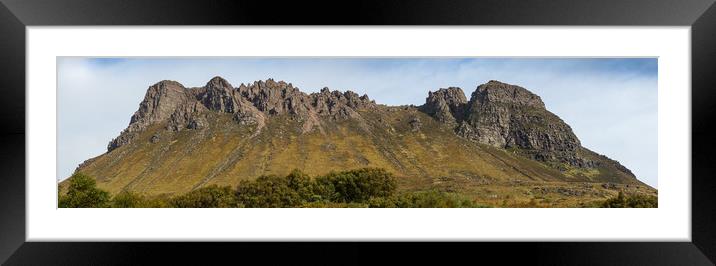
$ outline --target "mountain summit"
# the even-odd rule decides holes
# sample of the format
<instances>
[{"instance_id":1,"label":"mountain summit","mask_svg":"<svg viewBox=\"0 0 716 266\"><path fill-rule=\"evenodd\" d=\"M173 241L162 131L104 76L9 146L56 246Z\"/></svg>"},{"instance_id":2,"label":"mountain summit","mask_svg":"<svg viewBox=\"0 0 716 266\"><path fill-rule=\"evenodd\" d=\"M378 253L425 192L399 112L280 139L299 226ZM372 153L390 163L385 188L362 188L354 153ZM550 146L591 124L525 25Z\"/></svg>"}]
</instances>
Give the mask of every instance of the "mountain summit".
<instances>
[{"instance_id":1,"label":"mountain summit","mask_svg":"<svg viewBox=\"0 0 716 266\"><path fill-rule=\"evenodd\" d=\"M296 168L311 175L363 167L381 167L393 173L407 186L419 187L457 179L467 185L512 182L571 182L628 184L643 186L628 169L617 162L583 147L569 125L548 110L539 96L521 87L493 80L476 87L468 100L461 88L451 87L429 92L423 106L385 106L351 91L342 92L324 88L308 95L289 83L272 79L234 86L221 77L214 77L201 87L187 88L175 81L164 80L150 86L126 129L108 144L106 153L81 164L76 170L96 177L99 186L113 192L129 190L152 194L181 193L210 184L235 185L240 180L270 174L283 175Z\"/></svg>"},{"instance_id":2,"label":"mountain summit","mask_svg":"<svg viewBox=\"0 0 716 266\"><path fill-rule=\"evenodd\" d=\"M233 119L240 125L256 125L257 134L265 126L267 118L272 116L289 115L303 122L302 132L309 132L321 126L320 117L329 117L334 119L359 117L355 110L374 106L375 102L370 100L367 95L361 96L349 90L343 93L323 88L320 93L307 94L300 91L291 84L271 79L260 81L247 85L242 84L235 88L227 81L220 77L213 77L204 87L187 88L175 81L162 81L149 87L144 99L140 104L139 110L133 115L129 127L108 144L108 152L130 142L140 132L148 126L161 121L167 121L166 128L173 131L185 129L200 129L207 124L205 113L211 111L233 115Z\"/></svg>"}]
</instances>

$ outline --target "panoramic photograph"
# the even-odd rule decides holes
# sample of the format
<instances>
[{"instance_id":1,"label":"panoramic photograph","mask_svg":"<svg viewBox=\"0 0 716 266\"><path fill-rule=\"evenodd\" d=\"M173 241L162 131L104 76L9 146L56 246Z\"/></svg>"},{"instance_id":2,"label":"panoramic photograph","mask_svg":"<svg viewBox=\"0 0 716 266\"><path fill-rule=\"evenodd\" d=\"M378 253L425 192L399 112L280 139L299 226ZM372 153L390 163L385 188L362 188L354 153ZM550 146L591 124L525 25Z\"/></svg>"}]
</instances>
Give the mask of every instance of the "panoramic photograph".
<instances>
[{"instance_id":1,"label":"panoramic photograph","mask_svg":"<svg viewBox=\"0 0 716 266\"><path fill-rule=\"evenodd\" d=\"M377 57L57 57L57 204L59 208L658 208L657 141L658 58L621 58Z\"/></svg>"}]
</instances>

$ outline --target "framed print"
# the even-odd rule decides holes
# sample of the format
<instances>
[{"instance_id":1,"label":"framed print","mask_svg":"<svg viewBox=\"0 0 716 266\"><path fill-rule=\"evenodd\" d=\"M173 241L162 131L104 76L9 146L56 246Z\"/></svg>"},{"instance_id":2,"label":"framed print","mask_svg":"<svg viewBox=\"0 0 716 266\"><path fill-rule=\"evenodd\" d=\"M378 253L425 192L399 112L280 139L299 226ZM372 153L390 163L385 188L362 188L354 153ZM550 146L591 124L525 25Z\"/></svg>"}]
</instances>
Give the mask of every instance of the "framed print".
<instances>
[{"instance_id":1,"label":"framed print","mask_svg":"<svg viewBox=\"0 0 716 266\"><path fill-rule=\"evenodd\" d=\"M363 254L411 256L464 250L514 262L557 264L622 264L713 265L715 249L711 140L711 111L715 46L716 10L712 1L643 1L603 3L565 1L435 2L431 1L355 3L311 2L280 5L256 2L92 1L1 1L3 110L3 205L0 257L9 264L135 264L143 260L133 255L163 256L185 263L218 263L239 249L254 257L278 247L303 258L316 250L355 262L371 263ZM190 256L202 248L215 255L207 261Z\"/></svg>"}]
</instances>

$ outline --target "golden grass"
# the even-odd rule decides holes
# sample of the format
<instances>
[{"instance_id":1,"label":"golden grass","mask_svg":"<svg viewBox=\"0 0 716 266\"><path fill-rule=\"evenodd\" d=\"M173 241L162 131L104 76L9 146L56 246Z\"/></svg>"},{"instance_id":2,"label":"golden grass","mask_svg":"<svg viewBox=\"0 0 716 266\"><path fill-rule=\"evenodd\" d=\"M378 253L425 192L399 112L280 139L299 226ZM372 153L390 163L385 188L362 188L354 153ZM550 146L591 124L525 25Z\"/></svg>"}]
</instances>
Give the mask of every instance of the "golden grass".
<instances>
[{"instance_id":1,"label":"golden grass","mask_svg":"<svg viewBox=\"0 0 716 266\"><path fill-rule=\"evenodd\" d=\"M602 177L606 170L569 170L564 173L515 153L466 141L458 137L448 128L415 109L391 111L386 108L361 114L366 122L362 126L355 121L325 121L323 131L317 130L307 133L300 133L300 123L286 116L272 117L260 134L254 134L254 127L237 125L228 114L210 113L208 118L210 127L199 130L166 131L161 124L149 128L130 143L100 156L79 171L97 178L99 187L113 194L126 190L152 195L185 193L195 188L213 184L234 186L241 180L255 178L262 175L285 175L295 168L313 176L338 171L368 167L384 168L399 177L399 189L408 191L436 188L455 191L469 196L477 202L493 206L571 206L615 195L609 191L565 198L550 192L537 195L532 191L535 186L560 186L572 189L586 181ZM412 117L418 117L423 124L420 130L412 131L408 123ZM160 134L160 141L155 143L148 142L153 134ZM568 180L581 182L555 182Z\"/></svg>"}]
</instances>

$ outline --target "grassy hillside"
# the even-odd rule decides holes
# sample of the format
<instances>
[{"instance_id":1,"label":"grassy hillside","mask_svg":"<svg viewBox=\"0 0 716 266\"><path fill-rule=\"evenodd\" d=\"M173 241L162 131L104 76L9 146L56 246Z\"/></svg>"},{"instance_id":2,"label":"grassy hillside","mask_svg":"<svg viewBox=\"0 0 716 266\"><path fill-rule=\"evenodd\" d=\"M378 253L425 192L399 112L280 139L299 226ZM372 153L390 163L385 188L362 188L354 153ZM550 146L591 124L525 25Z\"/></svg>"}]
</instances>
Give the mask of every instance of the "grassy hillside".
<instances>
[{"instance_id":1,"label":"grassy hillside","mask_svg":"<svg viewBox=\"0 0 716 266\"><path fill-rule=\"evenodd\" d=\"M528 199L517 195L550 194L552 190L535 190L533 183L543 187L551 187L560 184L571 187L586 182L602 182L611 178L619 181L618 172L608 164L592 169L558 169L521 156L519 150L504 150L470 142L455 135L452 130L413 107L381 107L360 113L362 120L324 121L320 127L308 133L301 133L301 121L292 120L292 116L284 115L274 117L258 132L254 126L238 126L229 113L207 112L208 127L197 130L166 131L163 124L155 125L142 132L135 141L92 159L80 167L78 171L96 178L98 187L114 194L124 190L150 195L179 194L210 185L235 186L241 180L251 180L263 175L286 175L293 169L298 169L310 175L368 167L384 168L398 177L400 190L420 190L438 187L448 190L458 190L496 204L507 197ZM593 197L604 198L615 193L596 193ZM411 121L420 120L420 127L411 126ZM650 188L635 181L633 187ZM525 185L523 190L515 188Z\"/></svg>"},{"instance_id":2,"label":"grassy hillside","mask_svg":"<svg viewBox=\"0 0 716 266\"><path fill-rule=\"evenodd\" d=\"M252 180L242 180L235 186L208 185L185 193L170 195L149 195L137 192L123 191L113 195L96 187L96 179L78 172L70 178L65 192L59 196L59 208L168 208L294 208L298 207L319 208L469 208L496 207L596 207L619 208L658 208L657 196L635 186L597 186L593 183L563 182L513 182L485 185L463 180L443 178L429 187L398 190L398 181L391 173L379 168L362 168L353 170L334 172L312 177L299 170L294 170L286 176L264 175Z\"/></svg>"}]
</instances>

